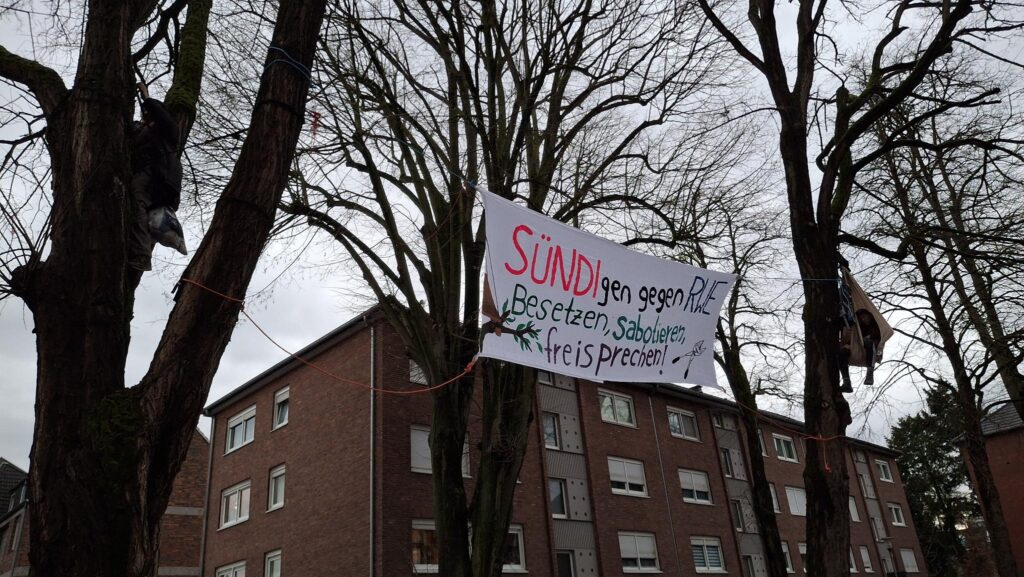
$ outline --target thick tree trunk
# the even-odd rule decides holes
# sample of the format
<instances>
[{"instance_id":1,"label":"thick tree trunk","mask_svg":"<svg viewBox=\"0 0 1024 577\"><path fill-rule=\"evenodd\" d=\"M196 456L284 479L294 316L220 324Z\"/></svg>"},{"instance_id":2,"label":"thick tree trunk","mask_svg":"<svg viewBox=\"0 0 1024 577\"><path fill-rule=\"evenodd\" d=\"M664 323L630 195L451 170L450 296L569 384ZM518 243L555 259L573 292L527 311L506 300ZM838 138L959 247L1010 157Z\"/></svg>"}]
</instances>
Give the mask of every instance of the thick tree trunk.
<instances>
[{"instance_id":1,"label":"thick tree trunk","mask_svg":"<svg viewBox=\"0 0 1024 577\"><path fill-rule=\"evenodd\" d=\"M837 283L821 280L838 278L837 227L830 214L814 213L813 192L808 170L805 124L801 110L781 109L780 150L786 174L794 252L803 282L804 295L803 318L805 341L804 419L807 433L804 478L807 500L806 535L808 547L808 574L812 577L841 577L849 575L848 553L850 548L849 481L846 460L845 428L851 421L848 405L839 390L839 304ZM830 199L832 192L823 186L818 194Z\"/></svg>"},{"instance_id":2,"label":"thick tree trunk","mask_svg":"<svg viewBox=\"0 0 1024 577\"><path fill-rule=\"evenodd\" d=\"M484 373L483 433L481 443L481 460L471 507L473 523L473 576L478 577L497 577L501 575L506 549L507 532L511 522L513 498L528 442L528 433L533 417L533 403L536 378L536 370L487 358Z\"/></svg>"},{"instance_id":3,"label":"thick tree trunk","mask_svg":"<svg viewBox=\"0 0 1024 577\"><path fill-rule=\"evenodd\" d=\"M76 85L48 120L47 140L52 157L54 198L52 248L48 259L30 272L23 296L34 314L38 354L36 422L29 481L31 490L30 554L33 576L146 577L156 574L160 521L216 369L236 321L239 306L190 285L183 286L149 370L138 387L125 388L124 371L135 287L126 265L125 227L132 217L127 139L133 85L129 55L134 3L91 2ZM243 296L273 221L301 125L309 80L289 67L269 67L262 80L250 130L232 179L219 202L210 230L185 274L227 294ZM309 67L325 8L322 1L282 4L272 43Z\"/></svg>"},{"instance_id":4,"label":"thick tree trunk","mask_svg":"<svg viewBox=\"0 0 1024 577\"><path fill-rule=\"evenodd\" d=\"M434 396L433 417L430 436L433 479L432 483L435 524L439 546L439 574L457 577L473 577L469 551L468 501L463 478L463 453L466 440L469 411L472 398L474 376L468 374L455 383L439 390Z\"/></svg>"}]
</instances>

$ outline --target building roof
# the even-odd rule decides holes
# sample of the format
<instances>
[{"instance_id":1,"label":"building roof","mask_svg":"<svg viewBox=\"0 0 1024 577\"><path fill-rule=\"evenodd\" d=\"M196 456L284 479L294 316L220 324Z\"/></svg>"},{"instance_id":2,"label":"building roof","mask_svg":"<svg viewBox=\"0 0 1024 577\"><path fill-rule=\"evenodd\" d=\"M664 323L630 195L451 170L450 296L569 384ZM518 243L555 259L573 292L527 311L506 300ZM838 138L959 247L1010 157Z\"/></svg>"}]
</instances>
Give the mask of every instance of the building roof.
<instances>
[{"instance_id":1,"label":"building roof","mask_svg":"<svg viewBox=\"0 0 1024 577\"><path fill-rule=\"evenodd\" d=\"M20 468L5 459L0 458L0 516L6 513L8 509L10 496L11 492L27 478L27 473Z\"/></svg>"},{"instance_id":2,"label":"building roof","mask_svg":"<svg viewBox=\"0 0 1024 577\"><path fill-rule=\"evenodd\" d=\"M997 410L982 419L982 433L986 436L997 434L1024 427L1024 422L1021 418L1015 407L1012 403L1006 403Z\"/></svg>"},{"instance_id":3,"label":"building roof","mask_svg":"<svg viewBox=\"0 0 1024 577\"><path fill-rule=\"evenodd\" d=\"M271 367L207 406L204 411L205 416L212 416L237 399L302 365L295 357L310 359L329 349L360 329L368 321L369 317L379 315L380 305L374 305L325 335Z\"/></svg>"}]
</instances>

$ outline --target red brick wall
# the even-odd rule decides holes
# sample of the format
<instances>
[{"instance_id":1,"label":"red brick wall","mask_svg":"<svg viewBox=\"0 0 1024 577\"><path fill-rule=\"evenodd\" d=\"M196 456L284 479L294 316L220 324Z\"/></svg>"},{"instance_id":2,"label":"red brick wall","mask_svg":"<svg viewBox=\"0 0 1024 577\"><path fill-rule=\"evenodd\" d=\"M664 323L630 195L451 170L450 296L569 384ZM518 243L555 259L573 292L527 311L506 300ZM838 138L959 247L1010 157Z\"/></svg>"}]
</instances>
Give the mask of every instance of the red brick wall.
<instances>
[{"instance_id":1,"label":"red brick wall","mask_svg":"<svg viewBox=\"0 0 1024 577\"><path fill-rule=\"evenodd\" d=\"M899 571L905 570L900 554L900 549L912 549L919 569L919 573L923 575L927 574L927 566L918 541L915 527L895 459L881 454L865 451L876 492L886 523L886 528L892 539L891 543L894 551L894 559ZM891 516L887 506L890 502L900 505L906 523L905 527L893 525ZM876 460L883 460L888 462L893 479L893 483L881 480Z\"/></svg>"},{"instance_id":2,"label":"red brick wall","mask_svg":"<svg viewBox=\"0 0 1024 577\"><path fill-rule=\"evenodd\" d=\"M369 392L363 386L340 383L307 366L300 366L283 377L222 408L215 416L209 512L207 516L204 575L212 576L219 566L245 560L248 575L263 575L265 553L281 548L283 570L287 575L368 574L369 479L367 469L369 450ZM369 384L370 330L362 329L343 342L311 359L328 371L359 383ZM221 491L244 480L251 480L251 507L248 521L219 530ZM255 403L256 419L254 441L225 455L226 420ZM267 513L269 470L283 463L287 468L284 507ZM285 386L290 386L289 424L271 431L274 394Z\"/></svg>"},{"instance_id":3,"label":"red brick wall","mask_svg":"<svg viewBox=\"0 0 1024 577\"><path fill-rule=\"evenodd\" d=\"M23 507L20 512L13 515L4 521L4 529L0 552L0 575L5 575L14 568L28 568L29 564L28 553L29 532L28 507ZM20 536L15 534L20 521ZM18 539L16 544L14 538ZM18 556L15 562L15 555Z\"/></svg>"},{"instance_id":4,"label":"red brick wall","mask_svg":"<svg viewBox=\"0 0 1024 577\"><path fill-rule=\"evenodd\" d=\"M1017 430L989 437L986 442L990 465L1000 497L1010 536L1011 544L1019 571L1024 571L1024 497L1024 429Z\"/></svg>"},{"instance_id":5,"label":"red brick wall","mask_svg":"<svg viewBox=\"0 0 1024 577\"><path fill-rule=\"evenodd\" d=\"M167 511L161 521L160 550L158 565L162 567L199 567L200 563L203 518L202 511L204 504L210 445L206 438L197 430L193 435L186 458L175 480L169 502Z\"/></svg>"}]
</instances>

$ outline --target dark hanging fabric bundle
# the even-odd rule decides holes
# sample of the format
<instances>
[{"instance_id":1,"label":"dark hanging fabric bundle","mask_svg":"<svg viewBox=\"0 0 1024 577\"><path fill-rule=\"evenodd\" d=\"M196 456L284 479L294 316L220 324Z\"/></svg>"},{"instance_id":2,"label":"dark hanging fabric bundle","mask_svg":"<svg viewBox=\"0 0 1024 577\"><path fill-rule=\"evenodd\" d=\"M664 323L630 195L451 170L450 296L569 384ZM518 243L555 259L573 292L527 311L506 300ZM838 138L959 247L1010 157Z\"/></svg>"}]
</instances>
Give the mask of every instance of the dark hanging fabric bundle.
<instances>
[{"instance_id":1,"label":"dark hanging fabric bundle","mask_svg":"<svg viewBox=\"0 0 1024 577\"><path fill-rule=\"evenodd\" d=\"M840 299L844 299L844 291L848 289L855 321L843 330L844 345L848 343L850 351L849 365L864 367L872 366L881 360L885 343L893 336L894 331L871 301L847 268L843 267L842 272L843 284ZM868 335L878 339L875 348L874 359L867 359L864 343L865 330L875 331L877 328L877 335ZM865 311L873 322L867 327L862 327L865 323L857 318Z\"/></svg>"}]
</instances>

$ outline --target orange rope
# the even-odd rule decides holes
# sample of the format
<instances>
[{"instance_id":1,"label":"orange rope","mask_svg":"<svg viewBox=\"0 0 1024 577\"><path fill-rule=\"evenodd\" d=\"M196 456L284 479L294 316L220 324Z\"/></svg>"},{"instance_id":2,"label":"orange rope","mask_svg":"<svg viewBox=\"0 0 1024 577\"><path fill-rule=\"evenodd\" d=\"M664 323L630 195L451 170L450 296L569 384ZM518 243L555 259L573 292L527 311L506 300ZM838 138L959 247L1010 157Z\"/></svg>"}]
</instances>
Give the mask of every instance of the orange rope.
<instances>
[{"instance_id":1,"label":"orange rope","mask_svg":"<svg viewBox=\"0 0 1024 577\"><path fill-rule=\"evenodd\" d=\"M830 441L842 438L849 438L844 435L836 435L827 437L820 435L809 435L804 432L788 427L777 420L762 413L759 409L748 406L734 399L734 401L737 405L750 411L755 414L758 419L768 422L783 430L806 440L813 440L821 443L823 466L826 473L831 473L832 471L827 455L826 443Z\"/></svg>"},{"instance_id":2,"label":"orange rope","mask_svg":"<svg viewBox=\"0 0 1024 577\"><path fill-rule=\"evenodd\" d=\"M403 395L412 395L426 393L442 388L471 373L476 361L476 357L468 363L463 371L451 378L439 384L429 387L411 390L392 390L375 387L364 382L343 378L324 368L288 350L267 333L244 309L244 300L226 295L191 279L182 278L181 282L187 283L207 291L223 299L240 305L240 311L264 337L279 349L305 365L340 383L358 387L386 394Z\"/></svg>"}]
</instances>

